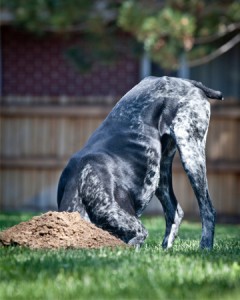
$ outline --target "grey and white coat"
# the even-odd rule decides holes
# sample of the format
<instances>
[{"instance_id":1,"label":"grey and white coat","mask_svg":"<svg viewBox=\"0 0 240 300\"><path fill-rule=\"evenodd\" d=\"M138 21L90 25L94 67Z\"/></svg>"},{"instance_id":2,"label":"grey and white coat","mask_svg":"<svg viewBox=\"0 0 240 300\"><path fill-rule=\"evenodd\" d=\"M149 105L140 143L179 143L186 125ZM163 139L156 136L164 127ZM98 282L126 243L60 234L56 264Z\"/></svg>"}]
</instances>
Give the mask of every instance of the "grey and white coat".
<instances>
[{"instance_id":1,"label":"grey and white coat","mask_svg":"<svg viewBox=\"0 0 240 300\"><path fill-rule=\"evenodd\" d=\"M155 193L163 206L166 222L166 230L162 245L165 249L172 246L184 213L174 195L172 184L172 163L176 150L178 150L184 168L187 174L198 201L202 223L202 236L200 244L201 248L211 249L213 245L215 218L215 212L210 199L206 174L205 151L206 139L210 116L210 105L207 98L222 99L222 94L206 87L201 83L194 81L168 77L147 77L123 96L100 126L92 135L83 148L72 156L60 178L58 189L58 203L59 211L78 211L82 217L111 233L130 245L141 246L147 236L147 232L139 218Z\"/></svg>"}]
</instances>

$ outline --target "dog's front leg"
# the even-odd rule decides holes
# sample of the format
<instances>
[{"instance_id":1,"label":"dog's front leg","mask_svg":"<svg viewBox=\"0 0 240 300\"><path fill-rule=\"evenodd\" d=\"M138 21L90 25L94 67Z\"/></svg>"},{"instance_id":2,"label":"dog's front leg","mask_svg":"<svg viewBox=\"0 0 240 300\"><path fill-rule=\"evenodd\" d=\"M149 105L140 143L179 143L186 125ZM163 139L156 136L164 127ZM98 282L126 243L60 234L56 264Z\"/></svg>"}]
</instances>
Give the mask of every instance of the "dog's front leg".
<instances>
[{"instance_id":1,"label":"dog's front leg","mask_svg":"<svg viewBox=\"0 0 240 300\"><path fill-rule=\"evenodd\" d=\"M182 219L184 214L182 209L178 203L173 191L172 182L172 163L176 150L176 144L173 138L169 135L165 135L162 140L162 156L160 166L160 178L159 185L156 191L156 196L160 201L162 205L165 217L166 222L166 226L165 235L161 246L165 249L171 248L177 235Z\"/></svg>"}]
</instances>

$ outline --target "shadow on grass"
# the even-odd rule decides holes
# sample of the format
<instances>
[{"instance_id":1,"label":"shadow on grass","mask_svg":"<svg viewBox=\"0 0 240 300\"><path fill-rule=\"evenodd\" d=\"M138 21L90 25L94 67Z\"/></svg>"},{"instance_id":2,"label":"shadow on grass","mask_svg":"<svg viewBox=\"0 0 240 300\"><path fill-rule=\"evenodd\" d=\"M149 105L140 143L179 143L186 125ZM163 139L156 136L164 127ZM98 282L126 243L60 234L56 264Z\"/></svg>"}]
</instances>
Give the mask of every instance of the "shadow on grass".
<instances>
[{"instance_id":1,"label":"shadow on grass","mask_svg":"<svg viewBox=\"0 0 240 300\"><path fill-rule=\"evenodd\" d=\"M45 277L53 279L62 272L67 276L73 274L80 278L86 273L94 274L100 272L111 274L112 270L119 270L122 274L131 272L142 273L146 283L149 279L149 274L146 274L146 265L157 274L153 275L154 279L158 275L160 279L162 274L159 270L155 271L156 263L160 266L168 261L171 265L179 260L183 266L188 263L195 262L200 265L207 263L215 266L220 266L224 264L231 266L237 263L239 268L240 258L240 249L239 226L217 226L215 245L213 251L205 251L199 250L199 243L201 231L201 225L197 223L189 223L185 222L181 225L179 236L176 240L173 248L166 251L162 251L161 244L165 228L164 220L160 218L144 219L143 222L149 231L149 236L141 250L137 252L133 249L116 249L112 250L108 249L92 250L59 250L55 251L41 250L32 250L18 247L0 248L0 273L1 281L6 283L10 280L23 281L36 280L40 277ZM0 226L7 227L20 222L27 220L33 216L33 214L5 214L0 216ZM214 289L220 283L228 288L230 284L227 279L220 278L214 283ZM197 292L198 284L191 281L189 289ZM181 284L174 283L173 288L180 288ZM173 282L171 280L164 283L170 286ZM204 283L208 286L208 290L212 289L207 281ZM137 283L141 279L136 279ZM166 267L166 274L168 270Z\"/></svg>"},{"instance_id":2,"label":"shadow on grass","mask_svg":"<svg viewBox=\"0 0 240 300\"><path fill-rule=\"evenodd\" d=\"M234 263L235 257L227 258L227 250L224 245L211 252L201 251L193 249L183 249L178 241L176 249L165 251L148 245L138 252L132 249L98 250L86 250L32 251L28 249L14 248L0 249L0 257L5 256L4 263L1 263L1 282L6 285L11 281L17 284L32 282L40 283L45 278L49 281L54 283L58 275L64 275L62 284L72 277L79 286L78 291L82 293L86 297L90 296L91 300L95 296L99 299L104 299L104 292L107 299L117 299L122 296L124 292L128 299L136 299L136 295L140 299L167 299L203 299L211 297L211 299L224 299L224 297L230 295L232 299L237 299L238 292L240 291L239 280L230 280L228 276L209 276L204 268L203 269L206 274L200 281L198 278L198 273L189 278L184 272L181 279L181 270L179 270L179 258L181 261L180 267L187 271L190 268L186 265L190 262L195 262L200 265L209 264L222 266L225 262ZM98 286L97 292L95 286L84 287L84 277L93 278L94 285ZM104 290L104 281L108 281L112 282L113 288L109 291ZM127 284L124 291L118 286L118 282ZM163 262L166 264L163 269Z\"/></svg>"},{"instance_id":3,"label":"shadow on grass","mask_svg":"<svg viewBox=\"0 0 240 300\"><path fill-rule=\"evenodd\" d=\"M58 272L62 271L67 272L82 272L83 270L106 269L118 269L127 263L136 264L136 268L139 262L144 263L145 260L149 262L149 257L155 256L160 261L166 259L184 258L190 259L197 261L212 263L216 265L226 263L231 265L236 262L240 263L240 242L237 240L221 240L216 242L213 251L200 250L198 244L198 240L184 239L186 240L177 239L175 245L170 250L162 250L160 243L157 244L154 240L149 240L138 252L134 249L126 249L120 248L111 250L106 248L95 250L91 249L73 250L74 249L60 250L31 250L27 248L13 247L0 247L1 267L2 272L1 279L9 280L9 278L13 278L21 280L36 279L41 272L45 273L54 278Z\"/></svg>"},{"instance_id":4,"label":"shadow on grass","mask_svg":"<svg viewBox=\"0 0 240 300\"><path fill-rule=\"evenodd\" d=\"M0 262L2 273L0 277L2 281L11 279L24 280L38 279L39 274L46 274L51 278L55 278L58 273L62 271L68 273L80 272L80 275L85 270L111 268L116 269L124 263L129 256L135 255L135 250L131 249L125 250L120 248L119 249L112 250L104 248L96 250L92 249L80 249L72 250L74 249L48 250L32 250L27 248L17 247L0 247ZM117 251L121 251L121 256L117 255Z\"/></svg>"}]
</instances>

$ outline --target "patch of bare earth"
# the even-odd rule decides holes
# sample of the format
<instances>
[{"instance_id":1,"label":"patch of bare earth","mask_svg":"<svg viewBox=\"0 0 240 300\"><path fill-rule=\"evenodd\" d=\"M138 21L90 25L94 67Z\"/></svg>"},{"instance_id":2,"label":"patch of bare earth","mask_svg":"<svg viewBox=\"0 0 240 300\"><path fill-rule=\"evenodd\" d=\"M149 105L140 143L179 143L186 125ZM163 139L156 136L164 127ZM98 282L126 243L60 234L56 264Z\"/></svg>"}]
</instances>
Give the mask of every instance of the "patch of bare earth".
<instances>
[{"instance_id":1,"label":"patch of bare earth","mask_svg":"<svg viewBox=\"0 0 240 300\"><path fill-rule=\"evenodd\" d=\"M72 213L64 212L47 212L47 213L34 217L30 220L19 224L0 232L0 245L6 246L17 245L27 247L34 249L43 248L51 249L64 248L96 248L107 247L126 246L125 243L91 223L82 219L77 211Z\"/></svg>"}]
</instances>

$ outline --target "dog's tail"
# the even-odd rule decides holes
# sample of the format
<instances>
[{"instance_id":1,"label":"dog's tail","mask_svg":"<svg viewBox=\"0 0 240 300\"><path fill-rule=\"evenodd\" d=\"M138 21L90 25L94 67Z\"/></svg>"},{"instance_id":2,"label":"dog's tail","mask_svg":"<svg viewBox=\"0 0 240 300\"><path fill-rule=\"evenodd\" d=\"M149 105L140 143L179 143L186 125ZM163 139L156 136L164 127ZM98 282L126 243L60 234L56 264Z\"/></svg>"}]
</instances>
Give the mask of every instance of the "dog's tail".
<instances>
[{"instance_id":1,"label":"dog's tail","mask_svg":"<svg viewBox=\"0 0 240 300\"><path fill-rule=\"evenodd\" d=\"M208 98L220 100L224 100L222 93L220 91L216 91L205 86L200 82L198 82L194 80L186 80L190 82L195 86L201 89L205 94Z\"/></svg>"}]
</instances>

